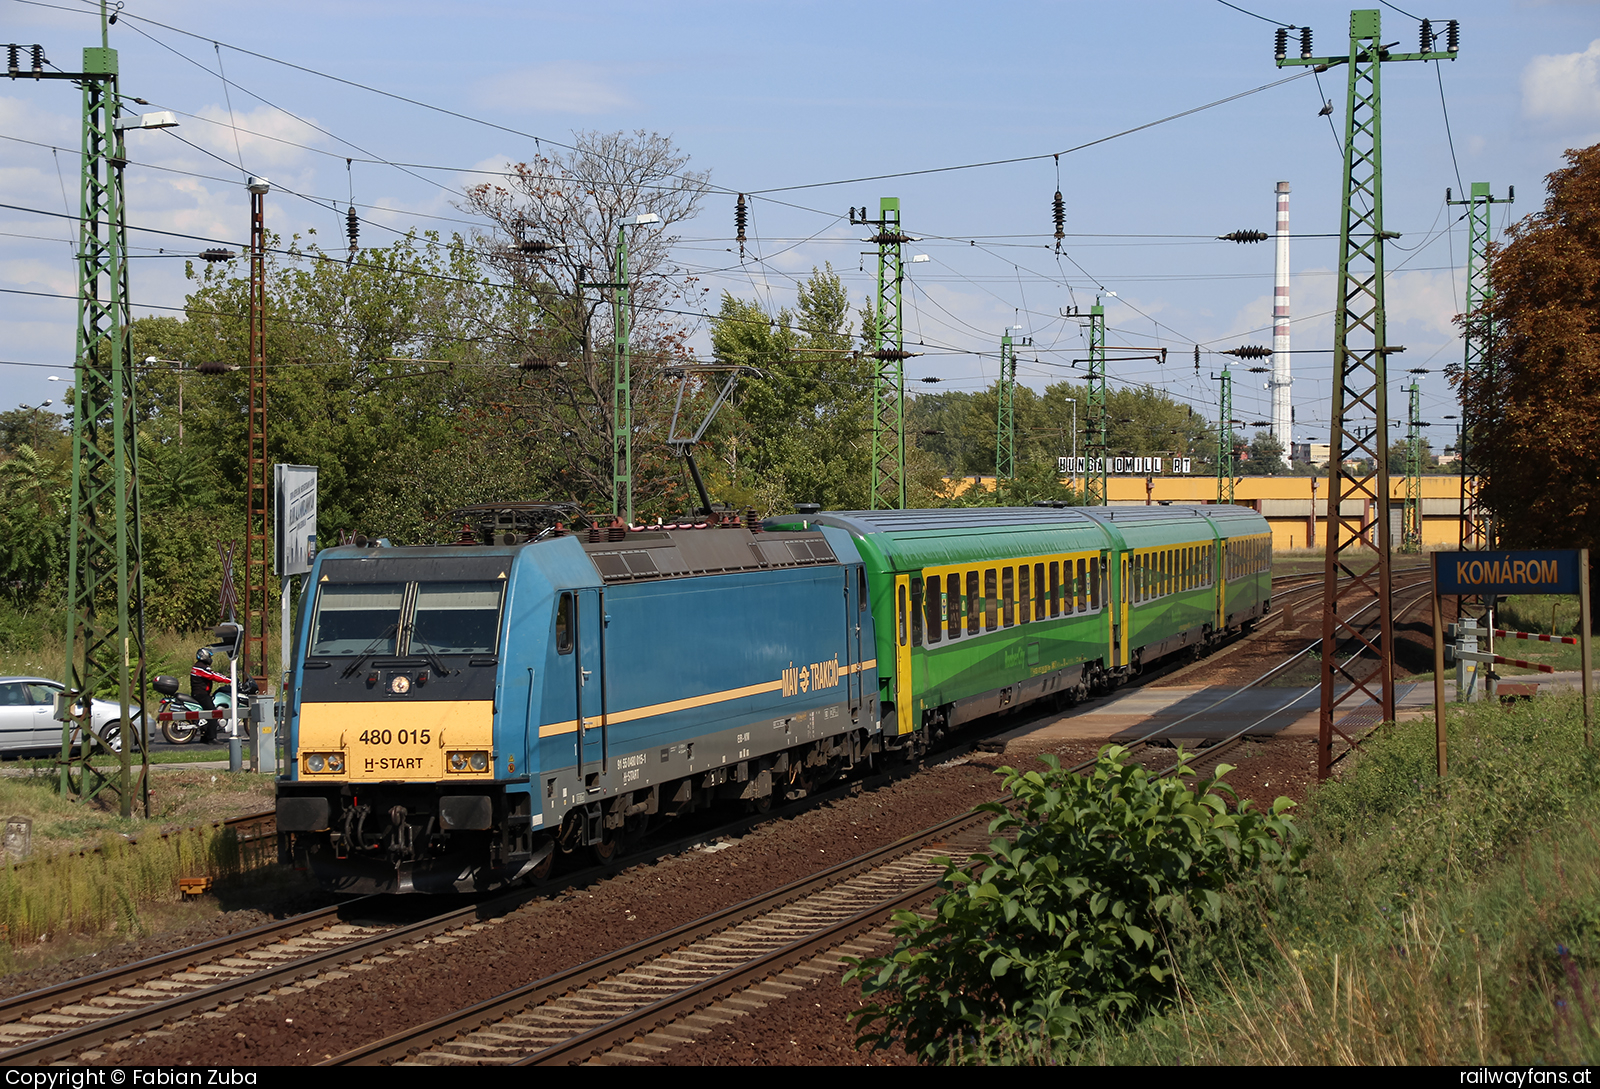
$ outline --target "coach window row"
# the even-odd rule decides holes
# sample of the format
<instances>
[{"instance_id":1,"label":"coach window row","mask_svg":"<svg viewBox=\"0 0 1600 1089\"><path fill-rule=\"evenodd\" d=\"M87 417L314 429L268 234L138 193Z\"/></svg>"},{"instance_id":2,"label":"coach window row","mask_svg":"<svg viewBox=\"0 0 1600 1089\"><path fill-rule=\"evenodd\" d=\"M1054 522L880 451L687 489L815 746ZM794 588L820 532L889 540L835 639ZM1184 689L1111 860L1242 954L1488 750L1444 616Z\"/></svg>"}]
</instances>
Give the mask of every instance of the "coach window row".
<instances>
[{"instance_id":1,"label":"coach window row","mask_svg":"<svg viewBox=\"0 0 1600 1089\"><path fill-rule=\"evenodd\" d=\"M1225 556L1227 563L1227 572L1225 577L1230 580L1265 571L1270 567L1271 561L1270 539L1265 536L1237 539L1227 542Z\"/></svg>"},{"instance_id":2,"label":"coach window row","mask_svg":"<svg viewBox=\"0 0 1600 1089\"><path fill-rule=\"evenodd\" d=\"M1130 587L1131 601L1137 604L1212 585L1214 544L1196 544L1134 553L1130 559Z\"/></svg>"},{"instance_id":3,"label":"coach window row","mask_svg":"<svg viewBox=\"0 0 1600 1089\"><path fill-rule=\"evenodd\" d=\"M1083 558L1008 564L911 578L911 641L914 646L952 641L1022 624L1101 610L1104 576L1098 555Z\"/></svg>"}]
</instances>

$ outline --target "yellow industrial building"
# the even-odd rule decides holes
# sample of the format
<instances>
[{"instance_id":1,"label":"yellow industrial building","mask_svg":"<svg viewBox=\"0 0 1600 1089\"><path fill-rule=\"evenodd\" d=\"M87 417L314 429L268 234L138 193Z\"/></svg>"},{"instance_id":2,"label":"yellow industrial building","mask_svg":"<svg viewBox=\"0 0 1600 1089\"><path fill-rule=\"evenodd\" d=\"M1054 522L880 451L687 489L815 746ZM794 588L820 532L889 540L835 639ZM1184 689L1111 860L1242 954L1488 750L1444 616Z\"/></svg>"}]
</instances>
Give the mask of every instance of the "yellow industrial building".
<instances>
[{"instance_id":1,"label":"yellow industrial building","mask_svg":"<svg viewBox=\"0 0 1600 1089\"><path fill-rule=\"evenodd\" d=\"M1275 549L1322 548L1325 542L1329 480L1324 477L1290 476L1252 476L1236 478L1233 503L1259 511L1271 525ZM1114 474L1107 476L1108 501L1113 506L1216 503L1217 479L1211 476ZM1458 475L1426 475L1421 478L1422 537L1425 548L1454 547L1458 541L1462 483ZM1391 534L1398 547L1404 496L1404 476L1391 477ZM976 486L992 490L995 478L986 476L951 480L954 495ZM1362 503L1347 502L1340 514L1351 523L1371 520Z\"/></svg>"}]
</instances>

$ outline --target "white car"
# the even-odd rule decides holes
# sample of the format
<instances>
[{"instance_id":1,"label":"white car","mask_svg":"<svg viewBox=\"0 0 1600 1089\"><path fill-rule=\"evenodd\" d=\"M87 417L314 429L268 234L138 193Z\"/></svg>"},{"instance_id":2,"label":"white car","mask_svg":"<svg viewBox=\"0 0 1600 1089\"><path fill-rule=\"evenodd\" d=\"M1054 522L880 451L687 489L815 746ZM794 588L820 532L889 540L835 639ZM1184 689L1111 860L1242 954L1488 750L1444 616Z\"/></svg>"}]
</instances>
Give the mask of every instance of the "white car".
<instances>
[{"instance_id":1,"label":"white car","mask_svg":"<svg viewBox=\"0 0 1600 1089\"><path fill-rule=\"evenodd\" d=\"M0 677L0 754L60 753L62 723L53 716L56 694L66 690L63 684L44 677ZM92 724L96 732L113 752L121 751L123 732L119 704L95 698L91 703ZM136 709L135 716L144 717Z\"/></svg>"}]
</instances>

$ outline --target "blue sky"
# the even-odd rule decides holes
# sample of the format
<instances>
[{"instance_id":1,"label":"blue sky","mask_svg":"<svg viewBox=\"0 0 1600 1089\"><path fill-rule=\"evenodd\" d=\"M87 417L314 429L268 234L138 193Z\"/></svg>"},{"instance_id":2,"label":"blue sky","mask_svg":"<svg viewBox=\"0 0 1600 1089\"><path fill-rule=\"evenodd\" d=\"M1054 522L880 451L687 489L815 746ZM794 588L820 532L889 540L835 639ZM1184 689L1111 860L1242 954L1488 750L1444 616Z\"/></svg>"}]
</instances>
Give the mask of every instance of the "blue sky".
<instances>
[{"instance_id":1,"label":"blue sky","mask_svg":"<svg viewBox=\"0 0 1600 1089\"><path fill-rule=\"evenodd\" d=\"M1037 388L1074 372L1049 362L1071 359L1084 331L1060 310L1104 293L1113 344L1168 346L1171 361L1113 364L1115 381L1156 384L1214 417L1216 356L1193 368L1192 348L1270 342L1273 248L1210 241L1234 228L1274 229L1274 184L1290 181L1295 234L1337 233L1341 165L1335 133L1317 108L1330 98L1342 133L1344 69L1297 81L1059 158L1069 237L1063 257L1054 252L1049 201L1059 182L1052 154L1304 71L1274 68L1271 24L1211 0L1164 3L588 3L281 2L271 5L128 0L113 36L125 92L181 114L178 130L129 135L129 224L236 241L247 231L244 171L272 178L268 226L285 235L314 228L326 246L341 248L344 201L368 205L364 244L413 228L472 231L459 189L536 152L532 137L566 143L574 130L644 130L668 133L717 188L683 229L676 258L718 296L724 290L774 309L792 304L794 282L829 261L863 302L874 268L845 209L898 195L914 244L907 321L910 377L939 376L939 389L978 389L994 379L1001 332L1018 324L1040 352L1021 351L1023 380ZM1453 63L1384 66L1385 221L1404 236L1389 249L1389 339L1407 346L1402 369L1425 366L1423 409L1438 448L1454 406L1441 369L1462 351L1451 322L1463 294L1466 233L1443 193L1482 180L1518 200L1495 214L1495 229L1538 208L1564 149L1600 142L1600 3L1455 3L1407 12L1461 22L1461 53ZM0 409L58 396L70 377L75 303L16 291L73 295L76 280L67 220L0 208L0 371ZM77 211L78 96L69 83L0 81L0 202L50 212ZM1337 239L1304 237L1293 242L1296 438L1327 437L1330 331ZM0 0L0 39L39 44L60 68L75 68L81 47L99 43L93 5ZM1270 20L1312 26L1318 55L1345 51L1349 4L1262 0L1238 5ZM183 304L182 260L142 259L131 265L136 314ZM237 46L489 122L454 118L242 53ZM1269 415L1268 394L1245 374L1235 386L1235 416L1248 422ZM742 262L732 241L734 192L752 193L751 246ZM1035 161L834 185L815 183L1027 156ZM1414 49L1416 21L1384 6L1385 38ZM134 253L174 248L174 240L133 232Z\"/></svg>"}]
</instances>

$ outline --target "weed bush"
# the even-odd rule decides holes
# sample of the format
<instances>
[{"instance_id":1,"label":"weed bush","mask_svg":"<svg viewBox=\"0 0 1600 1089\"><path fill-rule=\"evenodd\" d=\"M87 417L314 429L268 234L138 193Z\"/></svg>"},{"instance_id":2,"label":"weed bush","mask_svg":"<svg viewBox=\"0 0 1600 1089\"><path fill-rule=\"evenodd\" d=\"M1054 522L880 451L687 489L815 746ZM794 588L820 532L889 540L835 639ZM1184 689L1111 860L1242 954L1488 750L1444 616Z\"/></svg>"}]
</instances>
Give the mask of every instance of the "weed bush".
<instances>
[{"instance_id":1,"label":"weed bush","mask_svg":"<svg viewBox=\"0 0 1600 1089\"><path fill-rule=\"evenodd\" d=\"M1269 813L1228 809L1231 792L1220 781L1226 766L1191 790L1178 778L1156 778L1115 745L1104 749L1087 777L1063 772L1054 756L1044 756L1045 772L1000 768L1012 801L977 807L993 814L991 853L974 855L964 868L948 859L931 918L904 911L896 916L896 946L890 956L852 962L844 981L859 980L864 995L879 999L857 1013L858 1046L886 1047L901 1036L908 1051L926 1060L974 1061L994 1058L1012 1038L1026 1037L1067 1044L1106 1022L1141 1016L1173 999L1172 959L1162 933L1180 923L1221 921L1228 892L1240 883L1261 884L1278 893L1297 870L1302 850L1282 798Z\"/></svg>"}]
</instances>

